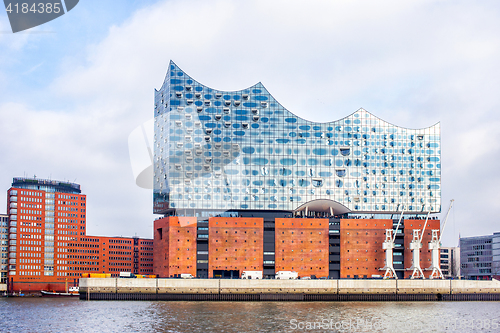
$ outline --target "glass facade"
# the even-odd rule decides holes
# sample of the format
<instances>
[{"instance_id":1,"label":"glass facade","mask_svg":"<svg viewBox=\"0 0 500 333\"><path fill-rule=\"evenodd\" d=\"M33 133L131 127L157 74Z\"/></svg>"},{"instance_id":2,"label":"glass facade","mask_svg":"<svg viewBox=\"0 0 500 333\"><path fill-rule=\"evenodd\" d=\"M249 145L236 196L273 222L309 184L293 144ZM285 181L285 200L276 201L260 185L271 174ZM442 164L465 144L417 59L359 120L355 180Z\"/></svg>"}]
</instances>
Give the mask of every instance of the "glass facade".
<instances>
[{"instance_id":1,"label":"glass facade","mask_svg":"<svg viewBox=\"0 0 500 333\"><path fill-rule=\"evenodd\" d=\"M8 262L8 215L0 214L0 283L2 284L6 283L7 278Z\"/></svg>"},{"instance_id":2,"label":"glass facade","mask_svg":"<svg viewBox=\"0 0 500 333\"><path fill-rule=\"evenodd\" d=\"M441 198L440 123L425 129L407 129L390 124L361 109L342 119L326 123L311 122L294 115L277 102L261 83L244 90L231 92L212 89L197 82L171 62L164 82L160 90L155 91L154 212L161 215L180 210L205 211L277 210L282 211L321 211L336 214L351 213L389 213L403 210L416 213L437 212L441 211Z\"/></svg>"},{"instance_id":3,"label":"glass facade","mask_svg":"<svg viewBox=\"0 0 500 333\"><path fill-rule=\"evenodd\" d=\"M498 276L499 274L498 264L500 263L499 257L493 255L493 243L498 244L499 234L494 234L494 235L460 238L460 252L461 272L465 279L470 279L474 280L481 279L490 279L494 276Z\"/></svg>"}]
</instances>

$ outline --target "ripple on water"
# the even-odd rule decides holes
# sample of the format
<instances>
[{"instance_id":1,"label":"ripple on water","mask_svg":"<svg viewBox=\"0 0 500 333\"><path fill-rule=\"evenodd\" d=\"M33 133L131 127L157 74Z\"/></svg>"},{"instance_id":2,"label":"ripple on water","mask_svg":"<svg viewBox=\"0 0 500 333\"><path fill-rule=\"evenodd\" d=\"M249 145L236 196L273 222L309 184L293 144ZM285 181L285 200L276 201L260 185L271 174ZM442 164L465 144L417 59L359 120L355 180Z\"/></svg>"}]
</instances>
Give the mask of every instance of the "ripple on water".
<instances>
[{"instance_id":1,"label":"ripple on water","mask_svg":"<svg viewBox=\"0 0 500 333\"><path fill-rule=\"evenodd\" d=\"M429 332L440 332L445 330L457 332L469 332L480 328L484 324L484 320L496 320L500 311L500 302L188 302L112 301L81 301L77 299L19 298L1 298L0 303L0 332L167 332L297 332L301 328L307 328L316 323L317 331L326 331L331 327L334 331L385 332L393 331L404 332L424 331ZM481 332L492 332L499 331L491 326Z\"/></svg>"}]
</instances>

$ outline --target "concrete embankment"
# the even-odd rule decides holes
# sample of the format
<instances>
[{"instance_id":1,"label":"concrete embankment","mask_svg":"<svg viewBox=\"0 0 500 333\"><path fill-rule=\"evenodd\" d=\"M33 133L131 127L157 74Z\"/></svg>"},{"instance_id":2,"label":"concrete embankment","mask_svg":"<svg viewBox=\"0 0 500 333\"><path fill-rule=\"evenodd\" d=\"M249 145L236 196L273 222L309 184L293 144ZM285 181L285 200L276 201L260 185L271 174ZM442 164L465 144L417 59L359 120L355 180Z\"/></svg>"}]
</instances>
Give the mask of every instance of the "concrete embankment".
<instances>
[{"instance_id":1,"label":"concrete embankment","mask_svg":"<svg viewBox=\"0 0 500 333\"><path fill-rule=\"evenodd\" d=\"M80 283L80 300L152 300L235 301L385 301L449 301L500 300L500 281L436 280L289 280L238 280L216 279L131 279L109 278L81 278Z\"/></svg>"}]
</instances>

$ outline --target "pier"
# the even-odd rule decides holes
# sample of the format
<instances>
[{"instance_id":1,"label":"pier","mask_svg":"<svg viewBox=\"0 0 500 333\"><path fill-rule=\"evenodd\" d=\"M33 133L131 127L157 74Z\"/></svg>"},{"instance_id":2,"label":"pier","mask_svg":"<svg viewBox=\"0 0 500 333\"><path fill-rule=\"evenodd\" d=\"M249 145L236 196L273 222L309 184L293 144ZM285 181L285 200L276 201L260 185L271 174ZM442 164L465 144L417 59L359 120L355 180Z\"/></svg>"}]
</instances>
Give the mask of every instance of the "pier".
<instances>
[{"instance_id":1,"label":"pier","mask_svg":"<svg viewBox=\"0 0 500 333\"><path fill-rule=\"evenodd\" d=\"M215 279L147 279L96 278L81 278L80 283L80 300L144 300L185 301L500 301L500 281L440 280L380 280L366 279L354 280L350 279L328 280L265 280Z\"/></svg>"}]
</instances>

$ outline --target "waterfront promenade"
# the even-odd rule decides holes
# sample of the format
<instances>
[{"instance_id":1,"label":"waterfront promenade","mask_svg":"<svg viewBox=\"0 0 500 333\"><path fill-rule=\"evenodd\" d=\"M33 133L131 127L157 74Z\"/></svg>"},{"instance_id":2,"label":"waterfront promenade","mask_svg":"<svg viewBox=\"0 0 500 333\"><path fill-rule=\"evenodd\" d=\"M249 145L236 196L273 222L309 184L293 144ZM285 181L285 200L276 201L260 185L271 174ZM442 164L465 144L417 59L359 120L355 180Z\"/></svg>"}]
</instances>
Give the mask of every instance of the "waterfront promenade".
<instances>
[{"instance_id":1,"label":"waterfront promenade","mask_svg":"<svg viewBox=\"0 0 500 333\"><path fill-rule=\"evenodd\" d=\"M286 300L297 301L341 301L345 300L370 301L380 300L385 301L416 301L420 300L431 301L451 300L455 301L466 300L500 300L500 281L440 280L377 280L373 279L350 280L346 279L334 280L264 280L216 279L131 279L109 278L88 278L80 280L80 298L84 300L189 300L282 301Z\"/></svg>"}]
</instances>

